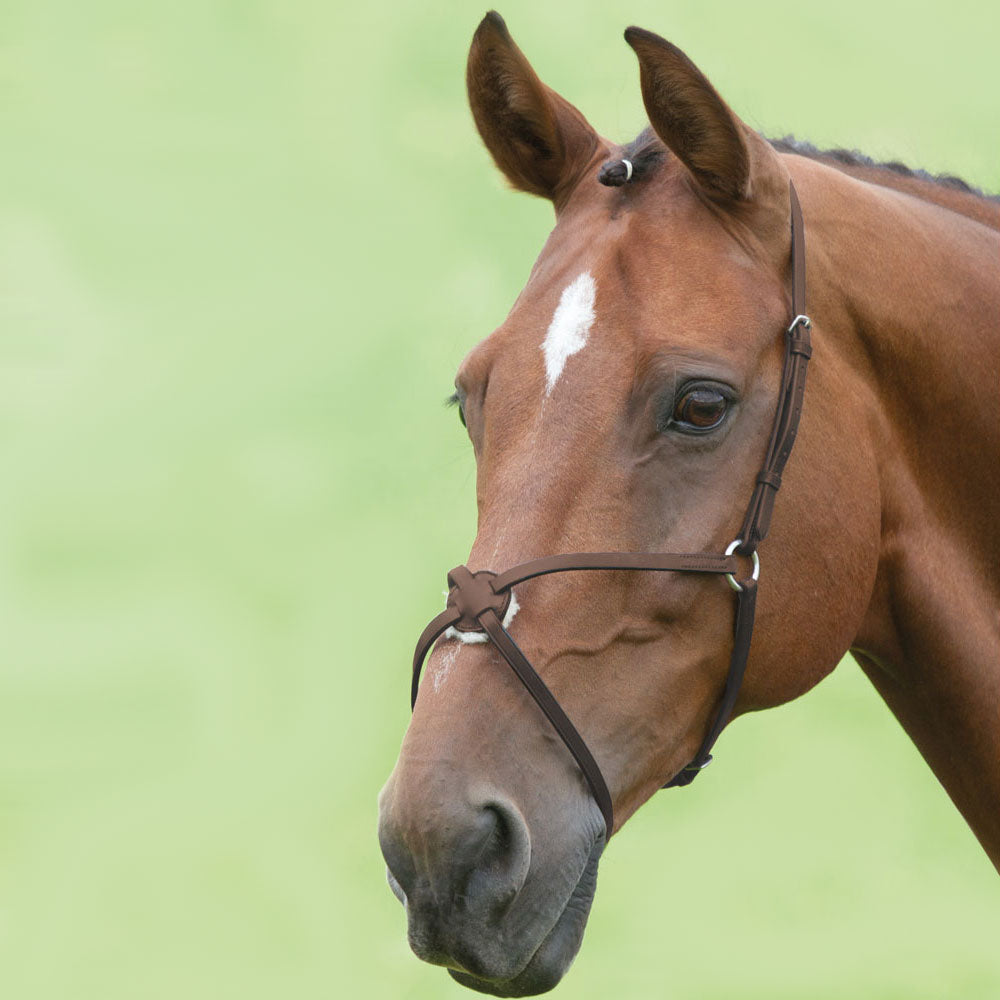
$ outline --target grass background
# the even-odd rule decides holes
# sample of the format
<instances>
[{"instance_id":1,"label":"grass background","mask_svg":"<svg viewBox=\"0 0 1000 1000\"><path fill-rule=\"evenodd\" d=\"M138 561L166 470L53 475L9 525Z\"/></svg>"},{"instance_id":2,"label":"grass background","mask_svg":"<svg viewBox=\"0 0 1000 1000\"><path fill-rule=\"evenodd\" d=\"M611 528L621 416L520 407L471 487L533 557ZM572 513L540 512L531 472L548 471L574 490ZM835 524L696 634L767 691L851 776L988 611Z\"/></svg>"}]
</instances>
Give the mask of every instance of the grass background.
<instances>
[{"instance_id":1,"label":"grass background","mask_svg":"<svg viewBox=\"0 0 1000 1000\"><path fill-rule=\"evenodd\" d=\"M5 0L0 15L0 997L16 1000L190 1000L347 997L458 998L466 993L407 952L402 912L385 887L374 831L376 798L407 722L407 661L418 629L438 607L444 570L464 558L474 531L473 460L454 415L439 406L462 354L505 316L552 221L548 205L506 192L479 145L464 104L463 61L482 6L224 0L147 3ZM947 798L853 663L849 661L802 702L735 724L708 779L650 802L609 848L585 948L558 995L576 998L994 998L1000 995L1000 893L994 872ZM606 136L629 139L644 122L634 60L619 33L636 22L680 43L751 124L963 176L999 190L1000 8L983 3L595 2L552 4L511 0L501 12L545 79L579 105ZM386 567L395 567L393 618L378 613Z\"/></svg>"}]
</instances>

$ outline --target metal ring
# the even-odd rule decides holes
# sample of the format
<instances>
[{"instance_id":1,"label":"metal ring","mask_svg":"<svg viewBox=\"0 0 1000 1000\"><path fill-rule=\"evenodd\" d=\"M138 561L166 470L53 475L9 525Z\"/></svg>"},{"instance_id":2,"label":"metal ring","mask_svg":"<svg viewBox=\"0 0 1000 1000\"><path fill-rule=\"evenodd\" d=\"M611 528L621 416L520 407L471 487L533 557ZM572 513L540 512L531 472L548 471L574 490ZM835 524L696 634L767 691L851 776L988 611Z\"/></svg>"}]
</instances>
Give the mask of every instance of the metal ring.
<instances>
[{"instance_id":1,"label":"metal ring","mask_svg":"<svg viewBox=\"0 0 1000 1000\"><path fill-rule=\"evenodd\" d=\"M790 335L799 324L803 325L807 330L811 328L811 320L806 314L798 314L792 321L789 326L787 331Z\"/></svg>"},{"instance_id":2,"label":"metal ring","mask_svg":"<svg viewBox=\"0 0 1000 1000\"><path fill-rule=\"evenodd\" d=\"M759 579L760 567L760 561L758 553L755 549L750 556L752 563L752 570L751 579L756 582ZM744 589L731 573L726 573L725 577L728 583L735 592L740 592ZM732 555L735 550L741 543L743 539L737 538L729 545L725 551L726 556Z\"/></svg>"}]
</instances>

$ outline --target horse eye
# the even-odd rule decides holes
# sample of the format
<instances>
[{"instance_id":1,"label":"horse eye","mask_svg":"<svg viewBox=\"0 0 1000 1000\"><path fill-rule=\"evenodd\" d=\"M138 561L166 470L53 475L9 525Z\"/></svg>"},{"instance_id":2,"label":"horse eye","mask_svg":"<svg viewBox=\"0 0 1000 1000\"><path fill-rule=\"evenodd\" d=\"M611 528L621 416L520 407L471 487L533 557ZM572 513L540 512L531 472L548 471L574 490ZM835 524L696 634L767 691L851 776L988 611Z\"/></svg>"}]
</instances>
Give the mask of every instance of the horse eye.
<instances>
[{"instance_id":1,"label":"horse eye","mask_svg":"<svg viewBox=\"0 0 1000 1000\"><path fill-rule=\"evenodd\" d=\"M459 417L463 427L467 427L464 409L464 404L465 398L464 393L457 391L445 400L445 405L449 407L453 406L457 408Z\"/></svg>"},{"instance_id":2,"label":"horse eye","mask_svg":"<svg viewBox=\"0 0 1000 1000\"><path fill-rule=\"evenodd\" d=\"M714 388L702 386L688 390L676 401L670 423L682 430L697 432L710 430L720 425L727 412L728 400L722 392Z\"/></svg>"}]
</instances>

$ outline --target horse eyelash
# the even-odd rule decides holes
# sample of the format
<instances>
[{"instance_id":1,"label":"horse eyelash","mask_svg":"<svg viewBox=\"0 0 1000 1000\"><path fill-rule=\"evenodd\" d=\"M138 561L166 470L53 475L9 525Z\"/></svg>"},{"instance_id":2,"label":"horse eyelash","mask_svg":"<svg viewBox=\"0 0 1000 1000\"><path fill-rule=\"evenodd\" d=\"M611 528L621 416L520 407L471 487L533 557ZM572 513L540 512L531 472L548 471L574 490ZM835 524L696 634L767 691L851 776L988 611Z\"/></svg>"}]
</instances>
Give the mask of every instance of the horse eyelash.
<instances>
[{"instance_id":1,"label":"horse eyelash","mask_svg":"<svg viewBox=\"0 0 1000 1000\"><path fill-rule=\"evenodd\" d=\"M462 399L457 391L456 391L445 400L445 405L448 407L457 407L459 412L459 416L463 427L467 427L466 420L462 403Z\"/></svg>"}]
</instances>

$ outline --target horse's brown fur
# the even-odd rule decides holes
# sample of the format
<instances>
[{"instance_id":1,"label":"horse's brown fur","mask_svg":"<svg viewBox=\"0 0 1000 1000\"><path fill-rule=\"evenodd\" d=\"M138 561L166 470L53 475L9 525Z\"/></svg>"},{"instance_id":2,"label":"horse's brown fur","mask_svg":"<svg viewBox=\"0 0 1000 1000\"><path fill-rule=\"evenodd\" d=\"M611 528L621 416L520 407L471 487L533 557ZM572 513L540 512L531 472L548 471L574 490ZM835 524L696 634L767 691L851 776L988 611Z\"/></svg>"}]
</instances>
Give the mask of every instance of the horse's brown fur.
<instances>
[{"instance_id":1,"label":"horse's brown fur","mask_svg":"<svg viewBox=\"0 0 1000 1000\"><path fill-rule=\"evenodd\" d=\"M961 811L993 861L1000 868L1000 439L1000 206L975 195L876 168L777 151L736 118L696 68L661 38L632 30L650 122L670 153L638 181L611 189L596 183L601 164L623 151L597 135L576 110L541 85L505 32L489 17L477 33L469 63L469 97L485 144L514 185L552 198L558 222L507 320L463 361L457 380L478 465L479 530L467 565L500 570L535 556L586 550L720 551L735 535L766 444L780 375L781 331L789 318L787 179L793 179L804 209L814 351L800 432L763 550L758 623L738 712L766 708L801 695L828 673L850 647ZM491 649L448 642L435 651L395 770L382 796L382 846L408 902L414 948L477 988L509 996L541 991L557 982L580 942L602 824L573 761ZM720 693L728 661L731 603L716 580L679 575L596 574L524 584L512 632L588 741L612 789L618 826L691 758ZM562 289L584 269L597 281L597 320L588 348L572 359L548 396L539 346ZM724 432L698 441L664 433L656 418L675 387L693 374L732 385L739 402Z\"/></svg>"}]
</instances>

